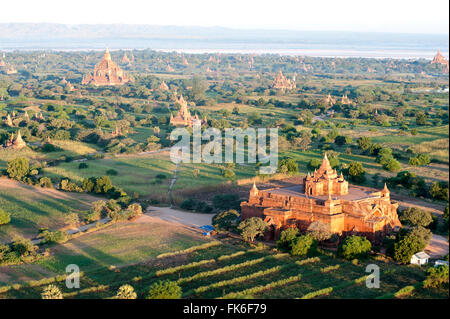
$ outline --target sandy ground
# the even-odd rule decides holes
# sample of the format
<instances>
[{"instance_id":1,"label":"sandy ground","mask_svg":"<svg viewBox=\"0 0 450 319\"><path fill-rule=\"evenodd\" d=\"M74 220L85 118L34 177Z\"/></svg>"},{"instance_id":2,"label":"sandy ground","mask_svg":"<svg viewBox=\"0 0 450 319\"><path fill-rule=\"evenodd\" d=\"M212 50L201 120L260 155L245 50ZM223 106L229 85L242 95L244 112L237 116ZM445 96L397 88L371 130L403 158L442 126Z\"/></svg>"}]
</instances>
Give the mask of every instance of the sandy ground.
<instances>
[{"instance_id":1,"label":"sandy ground","mask_svg":"<svg viewBox=\"0 0 450 319\"><path fill-rule=\"evenodd\" d=\"M167 221L181 224L192 227L199 227L205 225L211 225L214 214L206 214L187 212L167 207L161 207L149 206L147 209L146 214L153 217L161 219Z\"/></svg>"},{"instance_id":2,"label":"sandy ground","mask_svg":"<svg viewBox=\"0 0 450 319\"><path fill-rule=\"evenodd\" d=\"M444 237L439 235L433 234L430 244L425 248L425 252L427 253L433 258L441 257L449 253L449 243L448 243L446 238Z\"/></svg>"}]
</instances>

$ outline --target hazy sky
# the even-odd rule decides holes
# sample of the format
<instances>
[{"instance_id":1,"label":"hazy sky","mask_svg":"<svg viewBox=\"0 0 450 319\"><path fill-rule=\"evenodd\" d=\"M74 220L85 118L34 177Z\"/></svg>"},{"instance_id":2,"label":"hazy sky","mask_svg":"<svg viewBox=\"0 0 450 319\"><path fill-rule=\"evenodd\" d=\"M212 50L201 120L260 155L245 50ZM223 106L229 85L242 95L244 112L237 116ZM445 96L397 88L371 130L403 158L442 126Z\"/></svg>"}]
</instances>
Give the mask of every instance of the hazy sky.
<instances>
[{"instance_id":1,"label":"hazy sky","mask_svg":"<svg viewBox=\"0 0 450 319\"><path fill-rule=\"evenodd\" d=\"M130 24L220 26L239 28L250 28L312 30L365 31L384 32L430 33L448 34L449 22L449 0L285 0L119 0L74 0L70 1L58 0L12 0L1 2L0 23L9 22L50 22L72 24L97 24L119 23Z\"/></svg>"}]
</instances>

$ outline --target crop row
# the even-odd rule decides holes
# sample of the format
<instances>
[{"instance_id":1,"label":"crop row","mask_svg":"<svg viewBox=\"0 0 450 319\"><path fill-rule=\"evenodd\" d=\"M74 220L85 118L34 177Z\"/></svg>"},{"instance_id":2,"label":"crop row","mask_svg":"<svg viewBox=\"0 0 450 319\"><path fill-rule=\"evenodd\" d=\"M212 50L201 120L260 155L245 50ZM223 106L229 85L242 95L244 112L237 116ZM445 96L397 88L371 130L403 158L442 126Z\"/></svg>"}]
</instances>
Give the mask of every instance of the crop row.
<instances>
[{"instance_id":1,"label":"crop row","mask_svg":"<svg viewBox=\"0 0 450 319\"><path fill-rule=\"evenodd\" d=\"M201 250L220 245L223 244L219 241L211 241L204 244L195 246L182 250L171 252L164 253L157 256L158 259L168 257L170 257L182 254L190 253L199 250Z\"/></svg>"}]
</instances>

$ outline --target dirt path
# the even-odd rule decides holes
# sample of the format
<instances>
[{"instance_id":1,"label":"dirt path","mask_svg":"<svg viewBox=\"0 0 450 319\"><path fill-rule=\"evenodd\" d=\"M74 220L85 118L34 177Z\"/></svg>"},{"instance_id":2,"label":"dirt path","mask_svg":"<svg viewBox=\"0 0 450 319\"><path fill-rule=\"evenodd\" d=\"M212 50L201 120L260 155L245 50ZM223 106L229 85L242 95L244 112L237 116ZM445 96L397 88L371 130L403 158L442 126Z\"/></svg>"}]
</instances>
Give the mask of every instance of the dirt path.
<instances>
[{"instance_id":1,"label":"dirt path","mask_svg":"<svg viewBox=\"0 0 450 319\"><path fill-rule=\"evenodd\" d=\"M431 258L435 258L444 256L449 253L449 243L448 243L446 238L442 236L434 234L433 235L430 244L425 248L425 252L429 254Z\"/></svg>"},{"instance_id":2,"label":"dirt path","mask_svg":"<svg viewBox=\"0 0 450 319\"><path fill-rule=\"evenodd\" d=\"M178 162L175 167L173 178L171 179L168 190L168 195L171 205L172 208L174 204L173 201L171 194L172 189L177 179L177 175L179 164Z\"/></svg>"},{"instance_id":3,"label":"dirt path","mask_svg":"<svg viewBox=\"0 0 450 319\"><path fill-rule=\"evenodd\" d=\"M204 225L211 225L214 214L207 214L186 212L167 207L161 207L149 206L146 211L147 215L167 221L185 225L191 227L197 228Z\"/></svg>"},{"instance_id":4,"label":"dirt path","mask_svg":"<svg viewBox=\"0 0 450 319\"><path fill-rule=\"evenodd\" d=\"M401 209L411 207L415 207L424 210L429 211L434 214L438 215L442 215L445 208L445 204L434 203L430 203L419 199L413 198L406 198L406 197L393 194L391 194L391 198L394 200L398 201L399 205Z\"/></svg>"}]
</instances>

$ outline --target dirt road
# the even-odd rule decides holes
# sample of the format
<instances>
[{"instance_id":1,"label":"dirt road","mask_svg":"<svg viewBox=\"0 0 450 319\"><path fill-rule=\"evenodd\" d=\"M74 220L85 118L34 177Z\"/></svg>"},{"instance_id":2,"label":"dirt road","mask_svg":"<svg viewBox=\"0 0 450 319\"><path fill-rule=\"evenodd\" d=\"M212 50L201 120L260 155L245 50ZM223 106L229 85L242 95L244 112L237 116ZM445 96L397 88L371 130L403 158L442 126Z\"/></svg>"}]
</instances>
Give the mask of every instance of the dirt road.
<instances>
[{"instance_id":1,"label":"dirt road","mask_svg":"<svg viewBox=\"0 0 450 319\"><path fill-rule=\"evenodd\" d=\"M434 234L433 235L430 244L425 248L425 252L429 254L432 258L435 258L444 256L449 253L449 243L448 243L446 238L442 236Z\"/></svg>"},{"instance_id":2,"label":"dirt road","mask_svg":"<svg viewBox=\"0 0 450 319\"><path fill-rule=\"evenodd\" d=\"M173 222L185 225L191 227L197 228L204 225L211 225L214 214L207 214L187 212L167 207L161 207L149 206L146 211L147 215L157 218L159 218L166 221Z\"/></svg>"}]
</instances>

